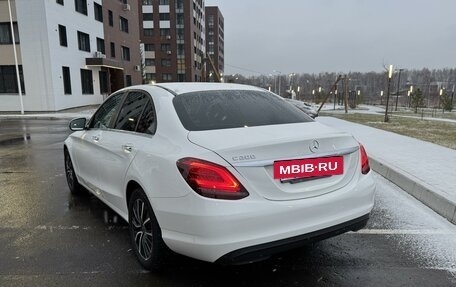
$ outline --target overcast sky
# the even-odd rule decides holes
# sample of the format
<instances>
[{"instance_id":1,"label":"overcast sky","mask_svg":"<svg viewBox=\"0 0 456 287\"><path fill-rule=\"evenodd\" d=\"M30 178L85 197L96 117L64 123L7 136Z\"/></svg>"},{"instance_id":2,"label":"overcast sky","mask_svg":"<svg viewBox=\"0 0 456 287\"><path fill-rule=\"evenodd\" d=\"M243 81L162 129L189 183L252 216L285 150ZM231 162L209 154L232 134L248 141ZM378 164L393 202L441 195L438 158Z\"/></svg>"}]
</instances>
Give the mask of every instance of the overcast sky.
<instances>
[{"instance_id":1,"label":"overcast sky","mask_svg":"<svg viewBox=\"0 0 456 287\"><path fill-rule=\"evenodd\" d=\"M456 67L456 0L229 0L205 0L206 6L219 6L225 20L225 74L238 73L248 75L269 74L276 70L283 74L295 72L317 73L321 72L382 71L384 65L392 64L402 68L411 69Z\"/></svg>"}]
</instances>

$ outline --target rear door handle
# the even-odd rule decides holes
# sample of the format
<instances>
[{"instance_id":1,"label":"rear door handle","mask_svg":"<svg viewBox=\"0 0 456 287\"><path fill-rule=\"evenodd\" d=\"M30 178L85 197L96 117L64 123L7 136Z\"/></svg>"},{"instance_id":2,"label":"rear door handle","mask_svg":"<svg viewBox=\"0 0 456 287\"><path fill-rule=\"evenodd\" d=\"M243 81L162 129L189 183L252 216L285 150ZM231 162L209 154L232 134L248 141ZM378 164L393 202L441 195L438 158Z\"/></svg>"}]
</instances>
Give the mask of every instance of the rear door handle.
<instances>
[{"instance_id":1,"label":"rear door handle","mask_svg":"<svg viewBox=\"0 0 456 287\"><path fill-rule=\"evenodd\" d=\"M133 149L133 145L129 144L124 144L123 146L122 144L122 149L126 152L130 153Z\"/></svg>"}]
</instances>

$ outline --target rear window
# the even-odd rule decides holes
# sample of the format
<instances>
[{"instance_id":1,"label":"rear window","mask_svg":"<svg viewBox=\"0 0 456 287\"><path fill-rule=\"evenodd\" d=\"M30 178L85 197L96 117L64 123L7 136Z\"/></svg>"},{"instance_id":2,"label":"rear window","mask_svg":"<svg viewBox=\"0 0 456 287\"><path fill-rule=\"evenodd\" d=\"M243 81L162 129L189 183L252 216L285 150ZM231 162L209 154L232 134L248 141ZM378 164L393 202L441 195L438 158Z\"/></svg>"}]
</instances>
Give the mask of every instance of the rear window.
<instances>
[{"instance_id":1,"label":"rear window","mask_svg":"<svg viewBox=\"0 0 456 287\"><path fill-rule=\"evenodd\" d=\"M173 100L174 107L184 127L190 131L196 131L258 126L308 122L313 120L304 113L278 97L268 92L244 90L220 90L218 91L204 91L187 93L176 96Z\"/></svg>"}]
</instances>

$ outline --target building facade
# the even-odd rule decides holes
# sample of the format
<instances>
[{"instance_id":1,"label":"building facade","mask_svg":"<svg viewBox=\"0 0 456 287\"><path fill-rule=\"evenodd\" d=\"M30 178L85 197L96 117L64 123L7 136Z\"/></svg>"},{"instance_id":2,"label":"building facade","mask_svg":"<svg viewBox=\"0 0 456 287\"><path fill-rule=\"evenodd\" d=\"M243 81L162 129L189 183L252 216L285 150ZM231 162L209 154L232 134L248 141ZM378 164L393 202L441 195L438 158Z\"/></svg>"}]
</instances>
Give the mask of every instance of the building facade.
<instances>
[{"instance_id":1,"label":"building facade","mask_svg":"<svg viewBox=\"0 0 456 287\"><path fill-rule=\"evenodd\" d=\"M143 68L146 82L182 82L203 81L203 63L205 55L205 5L204 0L141 0L139 4L140 35L142 44L144 45L144 64Z\"/></svg>"},{"instance_id":2,"label":"building facade","mask_svg":"<svg viewBox=\"0 0 456 287\"><path fill-rule=\"evenodd\" d=\"M207 57L211 59L206 64L207 73L206 71L206 81L217 81L214 69L214 67L221 78L223 76L224 68L224 20L223 16L218 7L214 6L209 6L205 7L206 21L206 45Z\"/></svg>"},{"instance_id":3,"label":"building facade","mask_svg":"<svg viewBox=\"0 0 456 287\"><path fill-rule=\"evenodd\" d=\"M127 85L141 83L139 36L137 17L137 0L11 0L12 12L12 19L17 30L16 45L18 53L18 62L22 73L24 93L23 99L25 111L55 111L74 107L101 103L107 94ZM9 25L8 0L0 0L0 111L18 111L20 107L15 72L13 51Z\"/></svg>"}]
</instances>

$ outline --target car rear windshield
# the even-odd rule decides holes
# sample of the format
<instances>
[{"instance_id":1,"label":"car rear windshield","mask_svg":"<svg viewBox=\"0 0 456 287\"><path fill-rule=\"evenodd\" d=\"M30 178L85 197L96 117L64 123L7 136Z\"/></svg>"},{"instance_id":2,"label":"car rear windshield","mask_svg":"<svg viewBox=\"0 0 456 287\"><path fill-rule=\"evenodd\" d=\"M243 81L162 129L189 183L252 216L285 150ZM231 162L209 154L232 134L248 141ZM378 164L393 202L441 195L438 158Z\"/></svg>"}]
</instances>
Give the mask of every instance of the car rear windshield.
<instances>
[{"instance_id":1,"label":"car rear windshield","mask_svg":"<svg viewBox=\"0 0 456 287\"><path fill-rule=\"evenodd\" d=\"M304 113L275 95L266 91L238 90L216 90L214 91L205 91L193 92L177 95L173 100L174 107L184 127L190 131L197 131L258 126L308 122L313 120Z\"/></svg>"}]
</instances>

